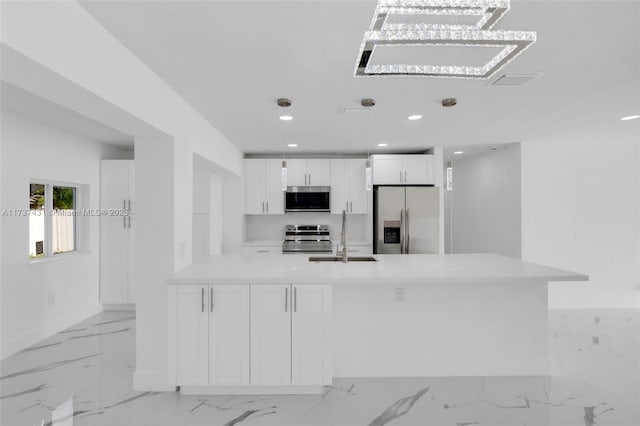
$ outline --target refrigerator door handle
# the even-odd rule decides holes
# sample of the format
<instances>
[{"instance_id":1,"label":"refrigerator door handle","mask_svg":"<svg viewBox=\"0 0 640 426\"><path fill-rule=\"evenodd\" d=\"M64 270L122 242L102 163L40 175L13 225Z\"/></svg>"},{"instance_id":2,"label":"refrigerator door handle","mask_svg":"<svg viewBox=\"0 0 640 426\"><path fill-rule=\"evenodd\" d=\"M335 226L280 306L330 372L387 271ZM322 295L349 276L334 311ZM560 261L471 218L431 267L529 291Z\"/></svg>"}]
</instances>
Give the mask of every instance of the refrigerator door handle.
<instances>
[{"instance_id":1,"label":"refrigerator door handle","mask_svg":"<svg viewBox=\"0 0 640 426\"><path fill-rule=\"evenodd\" d=\"M400 216L400 246L401 254L405 253L404 249L405 241L405 231L404 214L404 209L401 209Z\"/></svg>"},{"instance_id":2,"label":"refrigerator door handle","mask_svg":"<svg viewBox=\"0 0 640 426\"><path fill-rule=\"evenodd\" d=\"M406 232L405 241L406 245L405 249L405 253L408 254L410 253L410 222L409 209L407 209L405 215L406 216L405 221L405 226Z\"/></svg>"}]
</instances>

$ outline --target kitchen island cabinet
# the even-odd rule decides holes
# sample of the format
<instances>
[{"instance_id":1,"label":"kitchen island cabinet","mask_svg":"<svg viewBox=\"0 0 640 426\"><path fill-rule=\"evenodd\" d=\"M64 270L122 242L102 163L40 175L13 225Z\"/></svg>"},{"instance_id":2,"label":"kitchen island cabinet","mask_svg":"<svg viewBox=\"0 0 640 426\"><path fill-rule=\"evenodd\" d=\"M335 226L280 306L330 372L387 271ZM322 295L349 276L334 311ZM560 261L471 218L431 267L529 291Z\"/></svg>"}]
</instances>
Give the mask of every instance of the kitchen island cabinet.
<instances>
[{"instance_id":1,"label":"kitchen island cabinet","mask_svg":"<svg viewBox=\"0 0 640 426\"><path fill-rule=\"evenodd\" d=\"M330 384L333 377L538 376L549 374L547 343L547 290L550 282L586 281L588 276L491 254L452 254L447 255L375 255L376 262L309 262L307 256L213 256L206 263L195 265L175 274L169 281L170 287L178 288L206 283L210 285L251 285L252 334L256 331L259 335L251 337L251 378L246 393L286 392L299 393L314 390L300 383ZM295 297L297 291L299 309L304 306L305 312L297 332ZM270 354L259 348L254 354L253 346L264 347L267 341L276 342L277 350ZM237 393L237 389L216 388L217 393ZM260 387L261 383L279 383L276 388ZM321 289L324 302L320 306L318 293ZM268 331L257 330L271 322ZM323 314L321 322L316 315L321 308ZM287 332L294 337L287 346ZM292 357L285 356L288 348Z\"/></svg>"}]
</instances>

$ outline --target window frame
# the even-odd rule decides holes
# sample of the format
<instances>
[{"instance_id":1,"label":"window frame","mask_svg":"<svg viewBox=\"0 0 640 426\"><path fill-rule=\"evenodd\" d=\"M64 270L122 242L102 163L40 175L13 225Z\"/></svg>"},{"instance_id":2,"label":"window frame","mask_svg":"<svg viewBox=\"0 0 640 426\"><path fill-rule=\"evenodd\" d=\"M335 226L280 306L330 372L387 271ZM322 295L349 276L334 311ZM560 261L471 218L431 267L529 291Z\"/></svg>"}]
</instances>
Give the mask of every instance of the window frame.
<instances>
[{"instance_id":1,"label":"window frame","mask_svg":"<svg viewBox=\"0 0 640 426\"><path fill-rule=\"evenodd\" d=\"M29 179L29 185L44 185L44 196L45 200L44 205L44 239L43 246L45 255L32 258L30 253L31 247L28 247L27 254L28 263L40 263L75 255L80 252L79 245L81 238L79 238L80 227L78 225L78 213L82 188L84 185L77 183L54 181L46 179ZM52 244L53 242L53 215L49 214L53 211L53 187L73 188L74 193L73 224L73 231L74 249L69 251L54 253ZM30 239L28 234L27 239Z\"/></svg>"}]
</instances>

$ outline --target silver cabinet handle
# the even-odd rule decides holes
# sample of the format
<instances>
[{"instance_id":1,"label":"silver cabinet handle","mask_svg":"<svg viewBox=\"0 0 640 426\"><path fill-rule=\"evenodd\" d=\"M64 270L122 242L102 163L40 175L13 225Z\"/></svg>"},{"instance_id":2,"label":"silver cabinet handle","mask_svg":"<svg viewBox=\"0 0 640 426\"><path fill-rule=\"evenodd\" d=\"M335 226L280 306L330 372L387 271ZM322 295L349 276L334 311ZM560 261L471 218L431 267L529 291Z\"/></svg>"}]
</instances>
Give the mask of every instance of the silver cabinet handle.
<instances>
[{"instance_id":1,"label":"silver cabinet handle","mask_svg":"<svg viewBox=\"0 0 640 426\"><path fill-rule=\"evenodd\" d=\"M268 214L269 210L269 204L267 200L266 202L266 211Z\"/></svg>"},{"instance_id":2,"label":"silver cabinet handle","mask_svg":"<svg viewBox=\"0 0 640 426\"><path fill-rule=\"evenodd\" d=\"M128 203L128 210L131 210L131 201L129 198Z\"/></svg>"},{"instance_id":3,"label":"silver cabinet handle","mask_svg":"<svg viewBox=\"0 0 640 426\"><path fill-rule=\"evenodd\" d=\"M349 211L349 203L347 200L345 204L346 204L346 211Z\"/></svg>"},{"instance_id":4,"label":"silver cabinet handle","mask_svg":"<svg viewBox=\"0 0 640 426\"><path fill-rule=\"evenodd\" d=\"M285 306L285 312L288 312L288 287L289 286L285 287Z\"/></svg>"},{"instance_id":5,"label":"silver cabinet handle","mask_svg":"<svg viewBox=\"0 0 640 426\"><path fill-rule=\"evenodd\" d=\"M262 202L262 213L266 212L265 211L265 209L264 204L265 204L263 200Z\"/></svg>"},{"instance_id":6,"label":"silver cabinet handle","mask_svg":"<svg viewBox=\"0 0 640 426\"><path fill-rule=\"evenodd\" d=\"M406 230L406 247L405 251L408 255L410 252L410 222L409 209L407 209L405 214L406 216L406 222L405 226Z\"/></svg>"},{"instance_id":7,"label":"silver cabinet handle","mask_svg":"<svg viewBox=\"0 0 640 426\"><path fill-rule=\"evenodd\" d=\"M294 291L293 298L293 307L294 312L297 312L297 287L293 287L293 293Z\"/></svg>"},{"instance_id":8,"label":"silver cabinet handle","mask_svg":"<svg viewBox=\"0 0 640 426\"><path fill-rule=\"evenodd\" d=\"M128 216L128 228L131 228L131 216Z\"/></svg>"},{"instance_id":9,"label":"silver cabinet handle","mask_svg":"<svg viewBox=\"0 0 640 426\"><path fill-rule=\"evenodd\" d=\"M125 228L127 228L127 224L126 223L127 217L125 216L123 216L123 228L127 229Z\"/></svg>"},{"instance_id":10,"label":"silver cabinet handle","mask_svg":"<svg viewBox=\"0 0 640 426\"><path fill-rule=\"evenodd\" d=\"M210 311L213 312L214 306L214 288L212 287L210 287Z\"/></svg>"},{"instance_id":11,"label":"silver cabinet handle","mask_svg":"<svg viewBox=\"0 0 640 426\"><path fill-rule=\"evenodd\" d=\"M123 199L123 210L126 210L126 199Z\"/></svg>"},{"instance_id":12,"label":"silver cabinet handle","mask_svg":"<svg viewBox=\"0 0 640 426\"><path fill-rule=\"evenodd\" d=\"M404 226L405 228L404 219L404 209L402 209L400 213L400 244L401 254L404 254Z\"/></svg>"},{"instance_id":13,"label":"silver cabinet handle","mask_svg":"<svg viewBox=\"0 0 640 426\"><path fill-rule=\"evenodd\" d=\"M267 253L270 251L268 250L257 250L257 253Z\"/></svg>"},{"instance_id":14,"label":"silver cabinet handle","mask_svg":"<svg viewBox=\"0 0 640 426\"><path fill-rule=\"evenodd\" d=\"M308 177L309 175L309 185L313 184L311 182L311 174L309 173Z\"/></svg>"},{"instance_id":15,"label":"silver cabinet handle","mask_svg":"<svg viewBox=\"0 0 640 426\"><path fill-rule=\"evenodd\" d=\"M353 204L351 200L350 202L350 212L354 213L353 212Z\"/></svg>"},{"instance_id":16,"label":"silver cabinet handle","mask_svg":"<svg viewBox=\"0 0 640 426\"><path fill-rule=\"evenodd\" d=\"M305 185L307 185L307 173L305 173Z\"/></svg>"},{"instance_id":17,"label":"silver cabinet handle","mask_svg":"<svg viewBox=\"0 0 640 426\"><path fill-rule=\"evenodd\" d=\"M204 298L205 290L203 286L201 289L201 312L204 312L205 308L205 300Z\"/></svg>"},{"instance_id":18,"label":"silver cabinet handle","mask_svg":"<svg viewBox=\"0 0 640 426\"><path fill-rule=\"evenodd\" d=\"M403 180L402 179L403 173L402 175L402 170L400 170L400 182L402 183Z\"/></svg>"}]
</instances>

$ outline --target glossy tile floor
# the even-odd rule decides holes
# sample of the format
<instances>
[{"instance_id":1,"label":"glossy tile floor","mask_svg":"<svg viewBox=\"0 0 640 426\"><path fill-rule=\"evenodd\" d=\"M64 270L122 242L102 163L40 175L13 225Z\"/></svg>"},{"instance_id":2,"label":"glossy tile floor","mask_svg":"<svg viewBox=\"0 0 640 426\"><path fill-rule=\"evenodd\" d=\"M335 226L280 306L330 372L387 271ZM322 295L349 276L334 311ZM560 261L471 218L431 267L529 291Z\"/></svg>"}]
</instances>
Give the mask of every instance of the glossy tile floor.
<instances>
[{"instance_id":1,"label":"glossy tile floor","mask_svg":"<svg viewBox=\"0 0 640 426\"><path fill-rule=\"evenodd\" d=\"M473 378L338 379L322 396L183 396L177 393L133 392L132 377L135 366L135 319L132 312L106 312L89 319L1 362L1 426L44 425L157 426L204 425L212 426L307 425L347 426L504 425L533 425L582 426L609 425L640 426L640 311L551 311L549 315L553 375L549 377Z\"/></svg>"}]
</instances>

